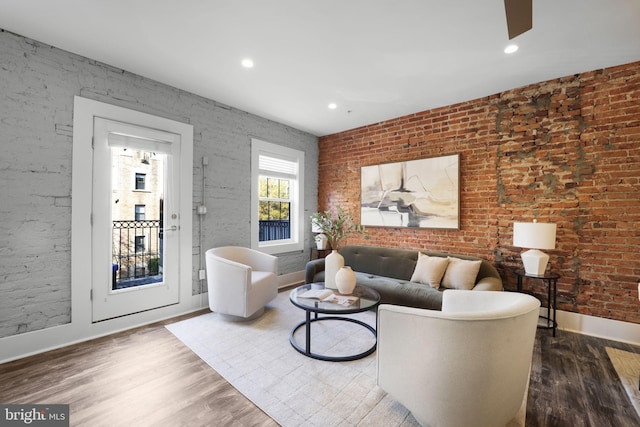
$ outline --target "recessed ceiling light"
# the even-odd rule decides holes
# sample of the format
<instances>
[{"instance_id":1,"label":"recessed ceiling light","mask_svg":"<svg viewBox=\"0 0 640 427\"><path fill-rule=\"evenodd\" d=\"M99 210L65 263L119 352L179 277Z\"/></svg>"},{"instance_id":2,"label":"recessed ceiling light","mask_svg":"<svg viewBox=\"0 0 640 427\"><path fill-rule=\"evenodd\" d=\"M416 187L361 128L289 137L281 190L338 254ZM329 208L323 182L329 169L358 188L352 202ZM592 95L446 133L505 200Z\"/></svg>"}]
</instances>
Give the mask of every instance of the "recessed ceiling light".
<instances>
[{"instance_id":1,"label":"recessed ceiling light","mask_svg":"<svg viewBox=\"0 0 640 427\"><path fill-rule=\"evenodd\" d=\"M504 53L509 54L515 53L519 48L520 47L516 44L510 44L512 45L508 45L504 50Z\"/></svg>"},{"instance_id":2,"label":"recessed ceiling light","mask_svg":"<svg viewBox=\"0 0 640 427\"><path fill-rule=\"evenodd\" d=\"M337 108L337 104L333 103L329 103L331 104L328 104L328 108L331 109L335 109Z\"/></svg>"},{"instance_id":3,"label":"recessed ceiling light","mask_svg":"<svg viewBox=\"0 0 640 427\"><path fill-rule=\"evenodd\" d=\"M242 66L246 68L251 68L255 65L254 64L253 60L247 58L242 60Z\"/></svg>"}]
</instances>

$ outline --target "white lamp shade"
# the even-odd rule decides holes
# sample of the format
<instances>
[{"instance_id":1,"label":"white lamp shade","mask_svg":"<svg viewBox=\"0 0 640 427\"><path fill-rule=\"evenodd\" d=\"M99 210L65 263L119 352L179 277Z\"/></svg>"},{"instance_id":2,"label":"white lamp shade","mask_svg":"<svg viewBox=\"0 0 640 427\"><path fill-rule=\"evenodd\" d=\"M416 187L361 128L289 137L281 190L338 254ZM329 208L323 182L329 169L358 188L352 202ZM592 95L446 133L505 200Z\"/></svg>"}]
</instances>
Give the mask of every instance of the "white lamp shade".
<instances>
[{"instance_id":1,"label":"white lamp shade","mask_svg":"<svg viewBox=\"0 0 640 427\"><path fill-rule=\"evenodd\" d=\"M322 230L319 226L316 221L312 219L311 223L312 233L321 233L322 231Z\"/></svg>"},{"instance_id":2,"label":"white lamp shade","mask_svg":"<svg viewBox=\"0 0 640 427\"><path fill-rule=\"evenodd\" d=\"M555 249L556 233L556 224L548 223L530 222L532 223L516 222L514 224L513 237L513 246L532 249Z\"/></svg>"}]
</instances>

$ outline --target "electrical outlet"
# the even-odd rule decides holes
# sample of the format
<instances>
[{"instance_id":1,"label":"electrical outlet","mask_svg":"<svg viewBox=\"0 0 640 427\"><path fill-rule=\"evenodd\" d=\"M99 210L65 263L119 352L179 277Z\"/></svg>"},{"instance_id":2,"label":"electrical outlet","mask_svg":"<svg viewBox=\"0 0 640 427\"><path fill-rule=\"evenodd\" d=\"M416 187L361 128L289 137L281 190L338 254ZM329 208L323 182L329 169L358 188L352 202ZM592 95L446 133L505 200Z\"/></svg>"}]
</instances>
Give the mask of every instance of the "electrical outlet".
<instances>
[{"instance_id":1,"label":"electrical outlet","mask_svg":"<svg viewBox=\"0 0 640 427\"><path fill-rule=\"evenodd\" d=\"M205 280L206 278L206 270L202 269L200 270L199 271L199 280Z\"/></svg>"}]
</instances>

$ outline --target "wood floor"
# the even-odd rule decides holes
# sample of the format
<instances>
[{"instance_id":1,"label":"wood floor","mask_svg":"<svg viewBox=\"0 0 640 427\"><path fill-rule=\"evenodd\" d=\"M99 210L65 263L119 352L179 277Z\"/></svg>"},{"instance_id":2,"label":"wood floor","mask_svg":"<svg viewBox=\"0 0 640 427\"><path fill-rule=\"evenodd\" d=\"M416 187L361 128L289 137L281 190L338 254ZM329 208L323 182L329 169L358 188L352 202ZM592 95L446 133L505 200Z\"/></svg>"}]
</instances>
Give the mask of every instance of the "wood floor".
<instances>
[{"instance_id":1,"label":"wood floor","mask_svg":"<svg viewBox=\"0 0 640 427\"><path fill-rule=\"evenodd\" d=\"M236 390L163 327L167 322L163 322L0 365L0 403L68 403L71 409L71 426L277 426L275 422ZM550 331L538 330L528 402L527 426L620 426L640 426L640 420L627 397L605 352L606 345L640 354L640 347L561 331L553 338Z\"/></svg>"},{"instance_id":2,"label":"wood floor","mask_svg":"<svg viewBox=\"0 0 640 427\"><path fill-rule=\"evenodd\" d=\"M538 330L534 350L532 372L527 407L527 426L569 426L573 427L590 426L635 427L640 426L640 419L625 392L604 348L611 347L635 353L640 353L640 347L623 343L557 330L557 336L553 338L550 330Z\"/></svg>"},{"instance_id":3,"label":"wood floor","mask_svg":"<svg viewBox=\"0 0 640 427\"><path fill-rule=\"evenodd\" d=\"M171 322L163 322L0 365L0 403L17 403L70 404L70 420L72 426L168 426L278 426L274 421L241 394L169 332L163 325Z\"/></svg>"}]
</instances>

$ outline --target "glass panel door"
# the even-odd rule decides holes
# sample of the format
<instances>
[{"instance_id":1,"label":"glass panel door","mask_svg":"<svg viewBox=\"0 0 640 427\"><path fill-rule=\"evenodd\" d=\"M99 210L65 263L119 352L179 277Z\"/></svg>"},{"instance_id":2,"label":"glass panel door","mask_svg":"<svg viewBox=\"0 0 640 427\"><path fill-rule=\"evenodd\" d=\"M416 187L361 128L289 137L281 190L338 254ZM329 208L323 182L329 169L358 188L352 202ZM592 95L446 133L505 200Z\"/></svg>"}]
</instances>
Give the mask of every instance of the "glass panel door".
<instances>
[{"instance_id":1,"label":"glass panel door","mask_svg":"<svg viewBox=\"0 0 640 427\"><path fill-rule=\"evenodd\" d=\"M180 144L179 135L118 122L96 118L94 125L94 158L92 236L93 259L92 296L93 321L99 321L173 304L179 303L178 266L179 219L176 211L179 197L173 189L179 188L177 168Z\"/></svg>"}]
</instances>

